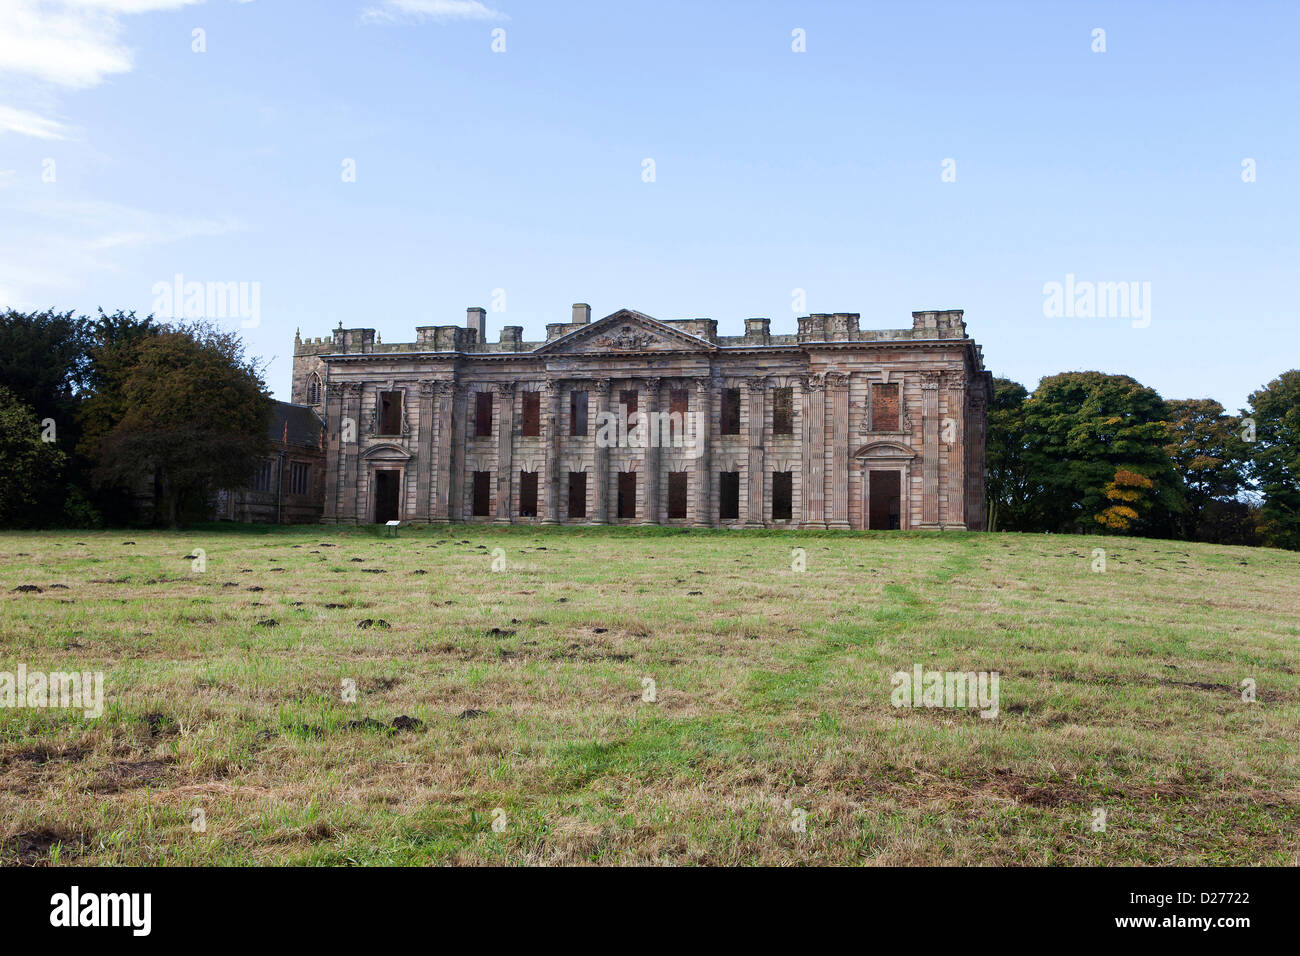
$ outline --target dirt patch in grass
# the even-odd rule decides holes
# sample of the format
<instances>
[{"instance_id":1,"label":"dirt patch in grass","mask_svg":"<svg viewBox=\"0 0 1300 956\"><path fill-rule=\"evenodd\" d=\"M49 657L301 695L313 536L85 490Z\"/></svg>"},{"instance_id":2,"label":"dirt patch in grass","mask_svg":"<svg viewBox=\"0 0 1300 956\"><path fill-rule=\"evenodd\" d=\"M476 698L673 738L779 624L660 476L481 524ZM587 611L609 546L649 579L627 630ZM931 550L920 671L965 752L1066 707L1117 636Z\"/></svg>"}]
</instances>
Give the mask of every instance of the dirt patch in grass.
<instances>
[{"instance_id":1,"label":"dirt patch in grass","mask_svg":"<svg viewBox=\"0 0 1300 956\"><path fill-rule=\"evenodd\" d=\"M90 752L90 748L79 745L71 745L61 748L55 748L41 743L0 757L0 767L8 765L43 765L53 761L78 762L84 759Z\"/></svg>"},{"instance_id":2,"label":"dirt patch in grass","mask_svg":"<svg viewBox=\"0 0 1300 956\"><path fill-rule=\"evenodd\" d=\"M85 840L81 835L63 827L43 827L38 829L23 831L5 838L0 845L0 865L21 866L35 866L47 861L50 851L57 845L60 849L60 861L72 860L80 855Z\"/></svg>"},{"instance_id":3,"label":"dirt patch in grass","mask_svg":"<svg viewBox=\"0 0 1300 956\"><path fill-rule=\"evenodd\" d=\"M115 762L98 774L88 787L89 792L104 794L117 793L150 785L163 779L168 772L169 761L153 759Z\"/></svg>"}]
</instances>

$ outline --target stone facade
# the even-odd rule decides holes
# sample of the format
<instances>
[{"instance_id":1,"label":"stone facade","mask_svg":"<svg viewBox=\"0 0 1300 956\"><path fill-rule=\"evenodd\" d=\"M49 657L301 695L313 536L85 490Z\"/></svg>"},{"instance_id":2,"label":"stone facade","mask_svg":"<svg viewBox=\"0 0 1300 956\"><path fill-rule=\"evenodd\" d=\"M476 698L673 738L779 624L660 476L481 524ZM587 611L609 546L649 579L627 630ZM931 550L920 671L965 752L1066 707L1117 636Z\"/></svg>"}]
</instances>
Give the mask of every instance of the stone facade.
<instances>
[{"instance_id":1,"label":"stone facade","mask_svg":"<svg viewBox=\"0 0 1300 956\"><path fill-rule=\"evenodd\" d=\"M316 407L326 423L323 521L330 522L414 521L832 528L985 528L984 432L992 379L959 311L915 312L910 329L861 330L858 313L815 314L799 318L796 334L772 334L769 319L749 319L743 336L718 336L714 319L658 320L625 308L593 323L588 306L578 304L570 322L548 325L546 342L523 342L521 326L506 326L496 343L485 342L486 311L470 308L466 325L417 327L415 342L385 346L370 329L336 329L330 338L295 341L293 402Z\"/></svg>"}]
</instances>

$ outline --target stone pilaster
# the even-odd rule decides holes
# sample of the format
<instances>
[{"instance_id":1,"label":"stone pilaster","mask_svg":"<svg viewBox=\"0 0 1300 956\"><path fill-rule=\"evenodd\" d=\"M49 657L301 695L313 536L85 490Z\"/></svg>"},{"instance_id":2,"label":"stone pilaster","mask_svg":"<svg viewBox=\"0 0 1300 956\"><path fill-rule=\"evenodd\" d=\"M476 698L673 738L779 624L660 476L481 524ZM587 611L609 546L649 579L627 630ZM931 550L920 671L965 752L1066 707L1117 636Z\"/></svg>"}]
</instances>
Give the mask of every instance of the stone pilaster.
<instances>
[{"instance_id":1,"label":"stone pilaster","mask_svg":"<svg viewBox=\"0 0 1300 956\"><path fill-rule=\"evenodd\" d=\"M940 374L935 371L925 371L921 373L922 387L922 482L921 527L939 527L939 394Z\"/></svg>"},{"instance_id":2,"label":"stone pilaster","mask_svg":"<svg viewBox=\"0 0 1300 956\"><path fill-rule=\"evenodd\" d=\"M746 526L759 527L764 526L765 448L765 433L767 380L765 376L754 376L745 380L748 401L746 434L748 450L747 471L748 488Z\"/></svg>"},{"instance_id":3,"label":"stone pilaster","mask_svg":"<svg viewBox=\"0 0 1300 956\"><path fill-rule=\"evenodd\" d=\"M832 415L831 516L827 527L844 530L849 528L849 446L850 434L849 419L850 401L849 386L850 377L847 373L836 371L827 373L826 378Z\"/></svg>"},{"instance_id":4,"label":"stone pilaster","mask_svg":"<svg viewBox=\"0 0 1300 956\"><path fill-rule=\"evenodd\" d=\"M825 509L825 415L826 385L824 373L808 376L805 384L803 441L804 449L804 514L803 527L821 529L826 528Z\"/></svg>"},{"instance_id":5,"label":"stone pilaster","mask_svg":"<svg viewBox=\"0 0 1300 956\"><path fill-rule=\"evenodd\" d=\"M437 439L435 460L429 464L435 470L432 521L445 524L449 521L450 507L450 487L453 458L452 444L453 430L452 422L454 390L451 382L434 381L434 392L435 414L437 421Z\"/></svg>"},{"instance_id":6,"label":"stone pilaster","mask_svg":"<svg viewBox=\"0 0 1300 956\"><path fill-rule=\"evenodd\" d=\"M963 468L970 469L964 480L966 501L965 514L967 528L971 530L986 530L988 517L984 473L987 415L987 406L984 389L981 383L969 390L969 426L964 436L966 448Z\"/></svg>"},{"instance_id":7,"label":"stone pilaster","mask_svg":"<svg viewBox=\"0 0 1300 956\"><path fill-rule=\"evenodd\" d=\"M326 419L329 424L326 430L326 445L325 490L323 520L335 523L339 517L339 482L341 463L341 438L340 425L342 417L343 389L341 384L329 383L326 387Z\"/></svg>"},{"instance_id":8,"label":"stone pilaster","mask_svg":"<svg viewBox=\"0 0 1300 956\"><path fill-rule=\"evenodd\" d=\"M593 506L589 522L595 524L607 524L609 519L608 505L609 495L609 460L610 450L608 441L602 441L603 430L601 423L610 410L611 383L608 379L594 380L589 386L595 395L597 411L595 422L595 437L593 478L594 482L593 495Z\"/></svg>"},{"instance_id":9,"label":"stone pilaster","mask_svg":"<svg viewBox=\"0 0 1300 956\"><path fill-rule=\"evenodd\" d=\"M452 391L451 433L450 475L448 485L448 516L450 521L462 521L465 515L464 502L465 457L466 437L466 422L468 415L468 385L458 382Z\"/></svg>"},{"instance_id":10,"label":"stone pilaster","mask_svg":"<svg viewBox=\"0 0 1300 956\"><path fill-rule=\"evenodd\" d=\"M695 424L696 429L695 440L694 479L696 504L694 526L709 527L716 525L711 499L713 468L711 436L713 380L707 376L695 380L696 405Z\"/></svg>"},{"instance_id":11,"label":"stone pilaster","mask_svg":"<svg viewBox=\"0 0 1300 956\"><path fill-rule=\"evenodd\" d=\"M661 407L661 396L662 378L650 377L640 381L645 398L644 408L639 410L645 413L642 438L643 446L644 498L642 515L639 524L658 524L660 471L661 454L659 444L660 435L656 420Z\"/></svg>"},{"instance_id":12,"label":"stone pilaster","mask_svg":"<svg viewBox=\"0 0 1300 956\"><path fill-rule=\"evenodd\" d=\"M343 492L340 507L340 517L342 521L355 524L359 522L358 501L361 494L361 484L358 480L359 467L362 385L355 383L344 383L341 424L343 431L342 451L343 467Z\"/></svg>"},{"instance_id":13,"label":"stone pilaster","mask_svg":"<svg viewBox=\"0 0 1300 956\"><path fill-rule=\"evenodd\" d=\"M561 441L562 424L560 406L562 389L559 380L547 378L543 385L544 421L543 427L547 452L543 524L557 524L560 520L559 501Z\"/></svg>"},{"instance_id":14,"label":"stone pilaster","mask_svg":"<svg viewBox=\"0 0 1300 956\"><path fill-rule=\"evenodd\" d=\"M433 444L437 382L428 379L419 381L418 441L416 458L414 464L417 474L416 517L432 520L434 516L434 507L432 489L434 473L434 448Z\"/></svg>"},{"instance_id":15,"label":"stone pilaster","mask_svg":"<svg viewBox=\"0 0 1300 956\"><path fill-rule=\"evenodd\" d=\"M500 405L498 417L497 487L496 500L496 514L495 521L499 523L513 523L512 491L513 481L514 397L515 391L515 382L497 384L496 389L497 399Z\"/></svg>"},{"instance_id":16,"label":"stone pilaster","mask_svg":"<svg viewBox=\"0 0 1300 956\"><path fill-rule=\"evenodd\" d=\"M965 503L965 443L964 439L966 398L964 376L958 371L950 371L944 374L944 383L947 387L947 415L943 423L942 438L948 445L946 509L941 518L943 525L964 528L966 524Z\"/></svg>"}]
</instances>

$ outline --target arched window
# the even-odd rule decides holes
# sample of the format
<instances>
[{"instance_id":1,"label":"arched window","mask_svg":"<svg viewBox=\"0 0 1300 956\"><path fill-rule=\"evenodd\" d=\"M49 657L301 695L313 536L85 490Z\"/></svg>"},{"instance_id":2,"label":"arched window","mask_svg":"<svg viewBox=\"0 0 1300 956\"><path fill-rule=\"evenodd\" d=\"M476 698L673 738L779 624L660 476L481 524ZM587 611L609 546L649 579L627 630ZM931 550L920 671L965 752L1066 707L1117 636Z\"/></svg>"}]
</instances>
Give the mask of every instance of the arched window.
<instances>
[{"instance_id":1,"label":"arched window","mask_svg":"<svg viewBox=\"0 0 1300 956\"><path fill-rule=\"evenodd\" d=\"M322 389L321 379L317 373L312 373L309 379L308 386L308 405L317 405L321 403Z\"/></svg>"}]
</instances>

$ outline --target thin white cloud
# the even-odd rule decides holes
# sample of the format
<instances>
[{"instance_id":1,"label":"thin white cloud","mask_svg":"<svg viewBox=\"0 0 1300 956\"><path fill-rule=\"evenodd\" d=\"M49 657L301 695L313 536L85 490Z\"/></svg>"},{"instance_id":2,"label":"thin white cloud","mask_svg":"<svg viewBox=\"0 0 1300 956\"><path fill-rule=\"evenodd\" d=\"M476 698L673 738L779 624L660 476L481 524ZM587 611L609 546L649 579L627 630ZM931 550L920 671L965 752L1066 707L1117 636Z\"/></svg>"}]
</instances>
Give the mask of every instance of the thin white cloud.
<instances>
[{"instance_id":1,"label":"thin white cloud","mask_svg":"<svg viewBox=\"0 0 1300 956\"><path fill-rule=\"evenodd\" d=\"M63 124L28 111L20 110L0 104L0 133L13 132L37 138L58 140L66 138L66 128Z\"/></svg>"},{"instance_id":2,"label":"thin white cloud","mask_svg":"<svg viewBox=\"0 0 1300 956\"><path fill-rule=\"evenodd\" d=\"M368 23L389 23L407 20L421 21L428 20L497 20L510 19L506 14L488 7L478 0L384 0L379 6L366 8L362 12L362 21Z\"/></svg>"},{"instance_id":3,"label":"thin white cloud","mask_svg":"<svg viewBox=\"0 0 1300 956\"><path fill-rule=\"evenodd\" d=\"M209 219L156 213L113 202L97 201L42 200L16 203L0 208L0 213L7 221L22 220L22 240L0 244L0 307L35 308L61 301L85 286L87 279L96 273L115 272L135 250L196 238L226 235L243 230L245 224L232 217Z\"/></svg>"},{"instance_id":4,"label":"thin white cloud","mask_svg":"<svg viewBox=\"0 0 1300 956\"><path fill-rule=\"evenodd\" d=\"M94 87L112 75L129 72L133 65L133 54L123 43L120 17L131 14L178 9L201 0L3 0L0 4L0 72L23 75L70 89Z\"/></svg>"}]
</instances>

